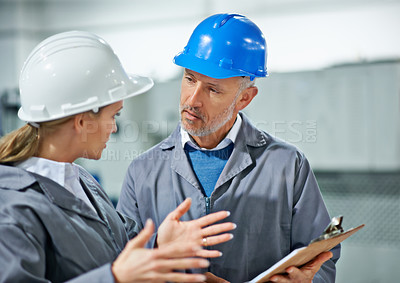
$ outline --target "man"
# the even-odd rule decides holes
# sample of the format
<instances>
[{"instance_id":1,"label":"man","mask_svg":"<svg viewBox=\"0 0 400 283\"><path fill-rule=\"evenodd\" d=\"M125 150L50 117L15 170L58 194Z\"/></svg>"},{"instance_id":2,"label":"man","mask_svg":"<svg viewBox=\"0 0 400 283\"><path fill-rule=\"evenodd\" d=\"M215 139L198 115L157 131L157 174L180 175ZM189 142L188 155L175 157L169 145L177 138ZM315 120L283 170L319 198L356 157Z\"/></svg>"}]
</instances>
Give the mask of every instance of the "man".
<instances>
[{"instance_id":1,"label":"man","mask_svg":"<svg viewBox=\"0 0 400 283\"><path fill-rule=\"evenodd\" d=\"M141 223L148 218L152 218L157 226L185 197L191 197L193 204L186 216L191 220L222 209L232 212L229 220L237 224L233 240L218 246L223 255L212 260L208 271L218 277L233 282L244 282L252 279L295 249L306 245L321 234L330 220L313 173L305 156L293 146L283 142L254 127L240 111L246 107L257 94L258 90L254 83L254 78L267 76L266 65L266 45L264 36L258 27L244 16L232 14L218 14L207 18L197 26L184 50L175 57L174 63L184 68L180 103L181 123L169 137L133 161L128 170L117 209ZM340 250L337 246L332 252L324 253L302 268L289 267L286 275L271 277L272 282L335 282L335 263L339 257ZM205 236L203 245L211 247L214 243Z\"/></svg>"}]
</instances>

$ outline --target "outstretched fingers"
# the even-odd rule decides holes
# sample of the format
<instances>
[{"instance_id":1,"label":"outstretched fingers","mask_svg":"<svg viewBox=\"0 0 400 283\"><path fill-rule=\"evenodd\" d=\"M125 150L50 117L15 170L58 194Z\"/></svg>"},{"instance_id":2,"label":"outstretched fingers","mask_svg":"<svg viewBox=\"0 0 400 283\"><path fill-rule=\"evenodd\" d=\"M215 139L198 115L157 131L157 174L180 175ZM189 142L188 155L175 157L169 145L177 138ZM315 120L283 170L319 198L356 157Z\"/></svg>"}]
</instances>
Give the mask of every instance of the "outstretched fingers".
<instances>
[{"instance_id":1,"label":"outstretched fingers","mask_svg":"<svg viewBox=\"0 0 400 283\"><path fill-rule=\"evenodd\" d=\"M203 250L199 250L196 254L197 257L206 258L214 258L221 257L223 255L222 252L221 252L217 250L213 250L201 249Z\"/></svg>"},{"instance_id":2,"label":"outstretched fingers","mask_svg":"<svg viewBox=\"0 0 400 283\"><path fill-rule=\"evenodd\" d=\"M230 240L234 237L233 236L232 234L227 233L225 234L214 236L209 236L204 238L203 242L203 246L213 246ZM221 252L217 250L213 250L203 249L198 251L197 250L196 256L206 258L213 258L222 256Z\"/></svg>"},{"instance_id":3,"label":"outstretched fingers","mask_svg":"<svg viewBox=\"0 0 400 283\"><path fill-rule=\"evenodd\" d=\"M202 249L201 245L192 241L188 242L184 243L180 242L176 242L168 244L158 248L156 251L156 256L162 258L175 258L192 257L196 256L197 252Z\"/></svg>"},{"instance_id":4,"label":"outstretched fingers","mask_svg":"<svg viewBox=\"0 0 400 283\"><path fill-rule=\"evenodd\" d=\"M218 245L218 244L226 242L232 239L233 238L233 234L226 233L224 234L223 234L215 236L209 236L204 238L207 240L203 240L203 244L204 242L208 243L205 245L210 246Z\"/></svg>"},{"instance_id":5,"label":"outstretched fingers","mask_svg":"<svg viewBox=\"0 0 400 283\"><path fill-rule=\"evenodd\" d=\"M161 274L158 277L160 280L156 282L206 282L207 278L205 275L201 274L191 274L175 272L169 272L171 273L167 273ZM152 281L152 278L149 278L145 281Z\"/></svg>"},{"instance_id":6,"label":"outstretched fingers","mask_svg":"<svg viewBox=\"0 0 400 283\"><path fill-rule=\"evenodd\" d=\"M155 269L159 270L161 272L168 272L172 270L182 270L196 268L205 268L209 267L210 263L208 260L200 258L180 258L178 259L161 259L154 263Z\"/></svg>"},{"instance_id":7,"label":"outstretched fingers","mask_svg":"<svg viewBox=\"0 0 400 283\"><path fill-rule=\"evenodd\" d=\"M152 235L154 232L154 224L152 220L148 219L146 222L145 226L136 237L131 240L127 243L126 248L131 249L139 248L143 248L150 239Z\"/></svg>"},{"instance_id":8,"label":"outstretched fingers","mask_svg":"<svg viewBox=\"0 0 400 283\"><path fill-rule=\"evenodd\" d=\"M225 222L227 223L216 224L206 227L202 229L202 233L203 237L214 235L215 235L229 231L236 229L236 224L229 222Z\"/></svg>"},{"instance_id":9,"label":"outstretched fingers","mask_svg":"<svg viewBox=\"0 0 400 283\"><path fill-rule=\"evenodd\" d=\"M173 272L173 270L178 270L206 268L210 265L208 260L200 258L194 258L196 254L202 248L199 246L193 245L193 243L186 243L182 244L171 244L153 251L155 252L154 256L158 261L153 261L156 265L152 268L161 273L159 277L169 282L202 282L207 278L201 274L186 274L177 272Z\"/></svg>"},{"instance_id":10,"label":"outstretched fingers","mask_svg":"<svg viewBox=\"0 0 400 283\"><path fill-rule=\"evenodd\" d=\"M168 214L167 218L173 220L178 220L190 209L191 203L191 198L186 198L177 208Z\"/></svg>"},{"instance_id":11,"label":"outstretched fingers","mask_svg":"<svg viewBox=\"0 0 400 283\"><path fill-rule=\"evenodd\" d=\"M220 211L218 212L212 213L195 220L194 221L201 227L209 226L210 225L226 218L230 215L230 212L228 211Z\"/></svg>"},{"instance_id":12,"label":"outstretched fingers","mask_svg":"<svg viewBox=\"0 0 400 283\"><path fill-rule=\"evenodd\" d=\"M236 224L228 222L230 223L225 223L212 225L202 229L201 233L203 238L202 243L203 246L212 246L220 244L228 241L233 238L233 234L229 233L223 233L229 231L230 231L236 228ZM218 257L222 255L217 251L204 250L199 252L197 256L206 257Z\"/></svg>"}]
</instances>

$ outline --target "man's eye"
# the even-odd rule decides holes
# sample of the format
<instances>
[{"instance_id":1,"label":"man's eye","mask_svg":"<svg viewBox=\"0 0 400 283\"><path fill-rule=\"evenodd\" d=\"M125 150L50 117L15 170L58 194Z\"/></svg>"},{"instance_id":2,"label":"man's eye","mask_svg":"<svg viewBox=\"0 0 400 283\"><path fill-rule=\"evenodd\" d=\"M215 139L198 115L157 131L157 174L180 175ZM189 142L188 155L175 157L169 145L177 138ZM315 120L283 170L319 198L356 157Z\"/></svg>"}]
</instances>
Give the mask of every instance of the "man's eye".
<instances>
[{"instance_id":1,"label":"man's eye","mask_svg":"<svg viewBox=\"0 0 400 283\"><path fill-rule=\"evenodd\" d=\"M193 79L192 78L187 76L187 77L184 78L189 82L193 82Z\"/></svg>"},{"instance_id":2,"label":"man's eye","mask_svg":"<svg viewBox=\"0 0 400 283\"><path fill-rule=\"evenodd\" d=\"M119 112L115 114L114 117L114 118L120 116L122 114Z\"/></svg>"}]
</instances>

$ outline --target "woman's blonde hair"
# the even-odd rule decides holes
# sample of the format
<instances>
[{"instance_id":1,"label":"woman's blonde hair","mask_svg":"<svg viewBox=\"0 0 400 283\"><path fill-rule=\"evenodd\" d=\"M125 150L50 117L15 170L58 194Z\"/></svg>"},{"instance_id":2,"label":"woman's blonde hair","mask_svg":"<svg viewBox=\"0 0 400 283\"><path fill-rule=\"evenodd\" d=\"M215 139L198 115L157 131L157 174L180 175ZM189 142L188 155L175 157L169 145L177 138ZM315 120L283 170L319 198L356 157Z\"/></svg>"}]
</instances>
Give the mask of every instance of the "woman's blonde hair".
<instances>
[{"instance_id":1,"label":"woman's blonde hair","mask_svg":"<svg viewBox=\"0 0 400 283\"><path fill-rule=\"evenodd\" d=\"M38 128L30 124L27 124L16 130L8 134L0 139L0 163L13 162L23 161L38 154L39 146L39 139L45 135L54 131L58 128L58 126L65 123L73 117L68 117L56 120L40 123Z\"/></svg>"},{"instance_id":2,"label":"woman's blonde hair","mask_svg":"<svg viewBox=\"0 0 400 283\"><path fill-rule=\"evenodd\" d=\"M23 161L31 157L38 155L39 147L39 140L49 134L53 133L61 125L67 122L76 115L46 122L27 124L16 130L8 134L0 139L0 163L14 162ZM90 111L84 112L93 117L98 117L105 106L99 108L97 112Z\"/></svg>"}]
</instances>

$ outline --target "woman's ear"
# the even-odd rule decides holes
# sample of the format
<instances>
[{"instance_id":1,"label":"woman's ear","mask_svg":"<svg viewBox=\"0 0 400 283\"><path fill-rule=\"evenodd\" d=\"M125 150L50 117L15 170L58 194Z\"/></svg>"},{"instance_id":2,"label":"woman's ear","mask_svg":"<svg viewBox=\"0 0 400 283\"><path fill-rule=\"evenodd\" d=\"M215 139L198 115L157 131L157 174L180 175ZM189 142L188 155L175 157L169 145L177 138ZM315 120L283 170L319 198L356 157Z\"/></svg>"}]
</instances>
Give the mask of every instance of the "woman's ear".
<instances>
[{"instance_id":1,"label":"woman's ear","mask_svg":"<svg viewBox=\"0 0 400 283\"><path fill-rule=\"evenodd\" d=\"M255 86L251 86L253 87L249 87L244 90L243 91L236 105L237 111L243 110L253 99L257 94L258 92L258 88Z\"/></svg>"},{"instance_id":2,"label":"woman's ear","mask_svg":"<svg viewBox=\"0 0 400 283\"><path fill-rule=\"evenodd\" d=\"M73 127L74 125L74 131L79 134L81 134L82 133L84 128L85 128L85 113L79 113L81 114L76 114L74 117L74 122Z\"/></svg>"},{"instance_id":3,"label":"woman's ear","mask_svg":"<svg viewBox=\"0 0 400 283\"><path fill-rule=\"evenodd\" d=\"M86 140L86 137L90 134L96 133L99 129L99 124L95 116L90 114L89 112L86 112L75 115L74 120L74 129L76 133L82 135Z\"/></svg>"}]
</instances>

